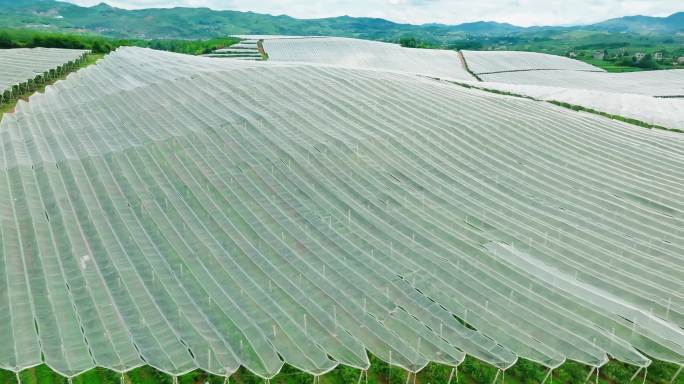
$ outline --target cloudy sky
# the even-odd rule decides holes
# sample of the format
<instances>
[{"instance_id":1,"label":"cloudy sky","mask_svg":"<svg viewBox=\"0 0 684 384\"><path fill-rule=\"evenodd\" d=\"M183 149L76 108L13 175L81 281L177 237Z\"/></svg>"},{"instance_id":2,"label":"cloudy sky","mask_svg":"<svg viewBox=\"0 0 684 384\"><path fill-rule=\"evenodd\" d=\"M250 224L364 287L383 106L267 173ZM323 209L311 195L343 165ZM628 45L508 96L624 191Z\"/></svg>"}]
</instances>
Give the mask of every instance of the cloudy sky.
<instances>
[{"instance_id":1,"label":"cloudy sky","mask_svg":"<svg viewBox=\"0 0 684 384\"><path fill-rule=\"evenodd\" d=\"M111 5L128 9L153 7L202 6L217 9L229 9L274 14L285 14L301 18L312 18L338 16L342 15L378 17L400 22L417 24L434 22L452 24L482 20L506 22L522 26L539 25L562 25L591 23L614 17L639 14L655 16L665 16L678 11L684 11L684 1L680 0L104 0ZM82 5L95 5L103 0L67 0Z\"/></svg>"}]
</instances>

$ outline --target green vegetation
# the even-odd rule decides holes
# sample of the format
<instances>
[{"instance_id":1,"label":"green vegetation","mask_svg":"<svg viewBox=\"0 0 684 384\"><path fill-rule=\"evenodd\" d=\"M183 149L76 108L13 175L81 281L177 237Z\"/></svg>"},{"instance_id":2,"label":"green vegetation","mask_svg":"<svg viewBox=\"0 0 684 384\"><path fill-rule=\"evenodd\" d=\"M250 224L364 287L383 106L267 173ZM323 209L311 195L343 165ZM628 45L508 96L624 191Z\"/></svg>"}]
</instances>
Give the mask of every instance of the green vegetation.
<instances>
[{"instance_id":1,"label":"green vegetation","mask_svg":"<svg viewBox=\"0 0 684 384\"><path fill-rule=\"evenodd\" d=\"M574 57L613 72L655 69L684 68L683 64L675 65L679 57L684 57L684 13L678 13L665 18L647 17L626 17L588 26L566 27L542 27L524 28L502 23L480 22L452 25L431 24L421 25L397 24L384 19L343 17L308 20L235 11L217 11L205 8L185 8L124 10L101 4L91 7L82 7L70 3L51 0L0 0L0 28L13 29L7 34L0 34L0 46L45 46L84 48L103 53L122 45L133 45L190 54L201 54L231 45L235 41L224 37L233 34L331 35L395 42L407 47L480 50L520 50ZM651 55L649 59L634 60L636 54ZM655 59L656 52L662 53L662 59ZM42 30L44 34L36 36L36 29ZM599 59L597 53L606 53Z\"/></svg>"},{"instance_id":2,"label":"green vegetation","mask_svg":"<svg viewBox=\"0 0 684 384\"><path fill-rule=\"evenodd\" d=\"M440 46L428 42L419 40L414 37L410 36L404 36L399 39L399 44L404 47L411 48L437 48Z\"/></svg>"},{"instance_id":3,"label":"green vegetation","mask_svg":"<svg viewBox=\"0 0 684 384\"><path fill-rule=\"evenodd\" d=\"M627 72L634 71L684 68L684 65L677 63L677 59L684 56L684 48L676 47L671 47L665 44L661 45L655 43L651 46L645 46L630 50L625 47L614 50L606 50L600 51L597 58L589 52L583 52L577 53L577 58L595 66L602 68L610 72Z\"/></svg>"},{"instance_id":4,"label":"green vegetation","mask_svg":"<svg viewBox=\"0 0 684 384\"><path fill-rule=\"evenodd\" d=\"M25 48L36 47L82 49L88 49L96 53L107 53L121 46L135 46L195 55L208 53L220 48L224 48L237 43L239 39L229 37L200 40L155 39L151 40L137 39L115 39L89 34L59 33L38 30L6 29L0 29L0 48Z\"/></svg>"},{"instance_id":5,"label":"green vegetation","mask_svg":"<svg viewBox=\"0 0 684 384\"><path fill-rule=\"evenodd\" d=\"M443 42L449 39L463 38L469 34L498 34L513 33L524 29L507 24L488 22L469 23L455 26L438 24L422 25L400 24L377 18L357 18L345 16L330 18L305 20L284 16L275 16L255 13L225 10L221 11L204 8L175 8L128 10L116 8L102 3L92 7L83 7L55 0L0 0L0 28L39 28L64 32L90 32L117 38L164 39L204 39L235 34L333 35L387 41L398 41L402 35L414 35L423 40Z\"/></svg>"},{"instance_id":6,"label":"green vegetation","mask_svg":"<svg viewBox=\"0 0 684 384\"><path fill-rule=\"evenodd\" d=\"M678 64L677 59L684 56L684 36L644 36L640 35L585 31L536 31L507 36L470 36L464 39L449 40L443 43L419 39L414 36L403 36L399 41L402 46L422 48L464 50L512 50L536 52L565 56L581 60L610 72L626 72L647 70L684 68L684 64Z\"/></svg>"},{"instance_id":7,"label":"green vegetation","mask_svg":"<svg viewBox=\"0 0 684 384\"><path fill-rule=\"evenodd\" d=\"M522 358L517 364L504 373L498 372L498 381L512 384L534 384L541 383L549 372L547 368ZM492 383L497 375L497 369L468 356L457 370L457 375L453 376L452 383ZM387 364L371 356L371 367L368 371L368 384L406 383L408 372L396 367L389 368ZM568 362L553 371L546 383L568 384L583 383L591 368L578 363ZM612 361L599 370L599 384L627 383L636 372L637 368L616 361ZM126 384L172 384L171 377L148 366L144 366L133 370L123 375ZM20 374L21 384L65 384L67 380L55 373L46 366L42 365L24 371ZM96 368L74 378L72 384L121 384L121 375L102 368ZM447 382L452 372L452 367L431 363L416 375L416 383L425 384L443 384ZM356 383L361 373L358 369L340 366L321 377L321 384L343 384ZM668 384L677 370L677 366L667 363L655 362L649 367L646 383L653 384ZM312 376L286 365L278 375L269 382L273 384L290 384L311 383ZM225 379L199 371L195 371L179 377L179 384L222 384ZM243 384L260 384L264 381L242 368L230 377L230 383ZM7 371L0 371L0 384L13 384L17 382L15 374ZM675 380L673 384L684 384L684 373ZM636 382L642 383L644 371L641 371Z\"/></svg>"},{"instance_id":8,"label":"green vegetation","mask_svg":"<svg viewBox=\"0 0 684 384\"><path fill-rule=\"evenodd\" d=\"M595 34L606 33L617 41L626 36L679 36L684 30L684 13L678 13L666 18L649 17L617 19L589 26L563 27L541 27L523 28L504 23L486 22L476 22L457 25L431 24L419 25L401 24L378 18L356 18L347 16L305 20L284 16L274 16L250 12L220 11L203 8L175 8L128 10L116 8L102 3L92 7L83 7L55 0L0 0L0 28L40 28L55 32L89 32L116 38L161 39L206 39L237 34L330 35L398 42L403 37L413 37L418 41L446 47L450 45L459 46L465 44L474 49L481 44L483 48L505 45L535 44L555 40L564 34L578 32ZM579 44L585 46L593 42L586 41Z\"/></svg>"},{"instance_id":9,"label":"green vegetation","mask_svg":"<svg viewBox=\"0 0 684 384\"><path fill-rule=\"evenodd\" d=\"M603 69L609 72L615 73L630 72L642 71L645 69L630 65L624 65L620 63L613 62L604 60L599 60L591 58L581 58L581 60L587 63Z\"/></svg>"},{"instance_id":10,"label":"green vegetation","mask_svg":"<svg viewBox=\"0 0 684 384\"><path fill-rule=\"evenodd\" d=\"M94 35L84 35L60 33L56 33L33 30L5 29L7 30L0 30L0 48L30 48L37 47L56 48L79 49L88 49L96 53L106 53L116 48L113 40Z\"/></svg>"},{"instance_id":11,"label":"green vegetation","mask_svg":"<svg viewBox=\"0 0 684 384\"><path fill-rule=\"evenodd\" d=\"M474 50L491 49L485 46L482 42L476 39L466 39L450 40L447 42L442 44L432 41L420 40L412 36L403 36L398 41L401 46L412 48L442 49L459 50Z\"/></svg>"},{"instance_id":12,"label":"green vegetation","mask_svg":"<svg viewBox=\"0 0 684 384\"><path fill-rule=\"evenodd\" d=\"M684 68L684 65L676 65L677 58L684 56L684 36L680 35L670 36L646 35L588 31L572 31L560 33L539 33L543 36L534 36L508 44L499 44L487 47L493 49L518 50L529 51L566 56L581 60L611 72L618 72L661 69ZM660 56L657 60L656 53ZM643 58L636 58L643 55Z\"/></svg>"},{"instance_id":13,"label":"green vegetation","mask_svg":"<svg viewBox=\"0 0 684 384\"><path fill-rule=\"evenodd\" d=\"M225 38L215 38L203 40L180 40L166 39L144 40L137 39L121 40L115 40L121 46L135 46L194 55L206 54L218 49L225 48L237 43L239 39L227 37Z\"/></svg>"}]
</instances>

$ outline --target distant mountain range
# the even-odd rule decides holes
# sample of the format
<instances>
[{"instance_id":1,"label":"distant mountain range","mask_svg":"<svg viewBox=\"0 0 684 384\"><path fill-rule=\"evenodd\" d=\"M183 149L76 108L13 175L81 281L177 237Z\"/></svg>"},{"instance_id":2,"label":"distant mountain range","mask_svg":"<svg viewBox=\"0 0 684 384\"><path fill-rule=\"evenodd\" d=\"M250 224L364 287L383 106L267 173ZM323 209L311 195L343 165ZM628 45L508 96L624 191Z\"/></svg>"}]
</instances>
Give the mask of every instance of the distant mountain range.
<instances>
[{"instance_id":1,"label":"distant mountain range","mask_svg":"<svg viewBox=\"0 0 684 384\"><path fill-rule=\"evenodd\" d=\"M666 17L634 16L629 16L612 19L589 26L589 29L600 30L610 32L645 34L679 34L684 33L684 12L679 12Z\"/></svg>"},{"instance_id":2,"label":"distant mountain range","mask_svg":"<svg viewBox=\"0 0 684 384\"><path fill-rule=\"evenodd\" d=\"M489 22L478 22L455 25L433 24L415 25L398 23L376 18L359 18L346 16L317 19L298 19L287 16L277 16L247 12L213 10L206 8L185 8L126 10L112 7L103 3L92 7L82 7L69 3L52 0L0 0L0 28L38 28L59 31L89 32L117 38L177 38L186 39L205 38L237 34L332 35L391 41L395 41L404 36L412 36L422 40L443 43L475 36L479 37L510 36L538 33L564 32L580 30L651 35L684 34L684 12L665 17L632 16L613 19L592 25L571 27L536 27L524 28L505 23Z\"/></svg>"}]
</instances>

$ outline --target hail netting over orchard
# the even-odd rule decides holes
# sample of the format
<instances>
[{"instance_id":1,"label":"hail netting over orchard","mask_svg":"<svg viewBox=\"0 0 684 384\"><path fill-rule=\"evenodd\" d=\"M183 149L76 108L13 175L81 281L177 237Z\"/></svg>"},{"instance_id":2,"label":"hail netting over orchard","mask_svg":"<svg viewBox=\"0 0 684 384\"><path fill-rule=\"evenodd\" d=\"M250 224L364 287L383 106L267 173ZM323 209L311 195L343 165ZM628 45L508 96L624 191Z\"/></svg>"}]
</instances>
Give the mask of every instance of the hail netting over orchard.
<instances>
[{"instance_id":1,"label":"hail netting over orchard","mask_svg":"<svg viewBox=\"0 0 684 384\"><path fill-rule=\"evenodd\" d=\"M617 73L578 71L570 70L557 71L549 70L534 70L532 71L505 72L479 76L483 81L522 85L539 85L572 89L591 90L615 93L631 94L660 97L684 97L684 70L666 70Z\"/></svg>"},{"instance_id":2,"label":"hail netting over orchard","mask_svg":"<svg viewBox=\"0 0 684 384\"><path fill-rule=\"evenodd\" d=\"M0 103L4 97L8 97L13 92L13 88L23 86L36 79L48 76L52 71L56 71L63 66L77 61L83 58L87 51L81 50L49 48L20 48L16 49L0 49Z\"/></svg>"},{"instance_id":3,"label":"hail netting over orchard","mask_svg":"<svg viewBox=\"0 0 684 384\"><path fill-rule=\"evenodd\" d=\"M684 70L670 70L623 73L585 72L568 70L556 71L533 71L500 73L480 76L485 83L478 83L484 87L533 97L537 99L563 102L588 108L615 115L636 119L644 122L669 128L684 129Z\"/></svg>"},{"instance_id":4,"label":"hail netting over orchard","mask_svg":"<svg viewBox=\"0 0 684 384\"><path fill-rule=\"evenodd\" d=\"M474 84L479 87L522 95L541 100L563 102L610 114L638 120L649 124L684 130L684 70L647 71L628 73L608 73L598 68L580 61L558 56L529 52L491 51L461 51L469 69L485 83Z\"/></svg>"},{"instance_id":5,"label":"hail netting over orchard","mask_svg":"<svg viewBox=\"0 0 684 384\"><path fill-rule=\"evenodd\" d=\"M554 368L568 359L599 367L610 357L642 367L656 359L684 364L683 221L684 141L625 124L529 100L486 93L414 75L334 67L212 59L124 47L18 106L16 114L5 116L0 127L0 233L2 244L0 255L0 366L17 371L42 361L68 377L97 365L121 371L146 363L173 375L199 368L217 374L231 374L241 365L266 378L275 375L285 362L312 374L322 374L339 364L367 368L366 350L391 363L415 372L431 361L457 366L467 353L504 370L520 356Z\"/></svg>"},{"instance_id":6,"label":"hail netting over orchard","mask_svg":"<svg viewBox=\"0 0 684 384\"><path fill-rule=\"evenodd\" d=\"M347 38L331 37L304 37L294 38L280 37L268 38L263 37L263 46L271 61L280 62L297 62L339 66L353 68L412 73L454 80L476 80L465 69L461 64L458 52L449 50L406 48L396 44Z\"/></svg>"},{"instance_id":7,"label":"hail netting over orchard","mask_svg":"<svg viewBox=\"0 0 684 384\"><path fill-rule=\"evenodd\" d=\"M581 61L555 55L545 54L532 52L514 51L464 51L462 53L471 71L478 75L495 73L546 70L566 70L600 72L604 72L604 70Z\"/></svg>"}]
</instances>

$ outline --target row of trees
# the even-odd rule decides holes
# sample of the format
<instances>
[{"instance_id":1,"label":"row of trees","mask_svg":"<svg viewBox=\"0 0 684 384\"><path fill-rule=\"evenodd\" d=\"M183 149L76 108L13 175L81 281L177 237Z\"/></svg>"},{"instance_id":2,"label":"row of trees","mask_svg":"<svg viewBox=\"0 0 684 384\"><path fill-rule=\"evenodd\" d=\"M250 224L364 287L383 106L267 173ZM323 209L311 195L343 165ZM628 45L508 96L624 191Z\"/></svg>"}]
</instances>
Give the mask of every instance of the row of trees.
<instances>
[{"instance_id":1,"label":"row of trees","mask_svg":"<svg viewBox=\"0 0 684 384\"><path fill-rule=\"evenodd\" d=\"M63 34L34 31L27 31L5 30L0 32L0 48L31 48L35 47L56 48L79 49L88 49L96 53L107 53L118 46L115 42L108 39L97 37L72 34Z\"/></svg>"},{"instance_id":2,"label":"row of trees","mask_svg":"<svg viewBox=\"0 0 684 384\"><path fill-rule=\"evenodd\" d=\"M619 59L614 62L618 65L627 66L631 66L646 69L658 69L658 65L654 59L652 54L645 54L643 58L638 59L634 56L626 56Z\"/></svg>"},{"instance_id":3,"label":"row of trees","mask_svg":"<svg viewBox=\"0 0 684 384\"><path fill-rule=\"evenodd\" d=\"M411 36L404 36L399 39L399 44L404 47L413 48L423 48L442 49L459 50L463 49L474 50L482 49L484 46L481 41L467 39L457 40L452 40L445 44L440 44L433 42L421 40Z\"/></svg>"},{"instance_id":4,"label":"row of trees","mask_svg":"<svg viewBox=\"0 0 684 384\"><path fill-rule=\"evenodd\" d=\"M226 47L236 43L239 39L231 38L217 38L206 40L183 40L161 39L148 40L140 39L111 39L99 36L63 33L55 33L27 30L0 30L0 49L13 48L31 48L36 47L78 49L88 49L95 53L107 53L121 46L136 46L181 53L197 55L211 52L217 49Z\"/></svg>"}]
</instances>

